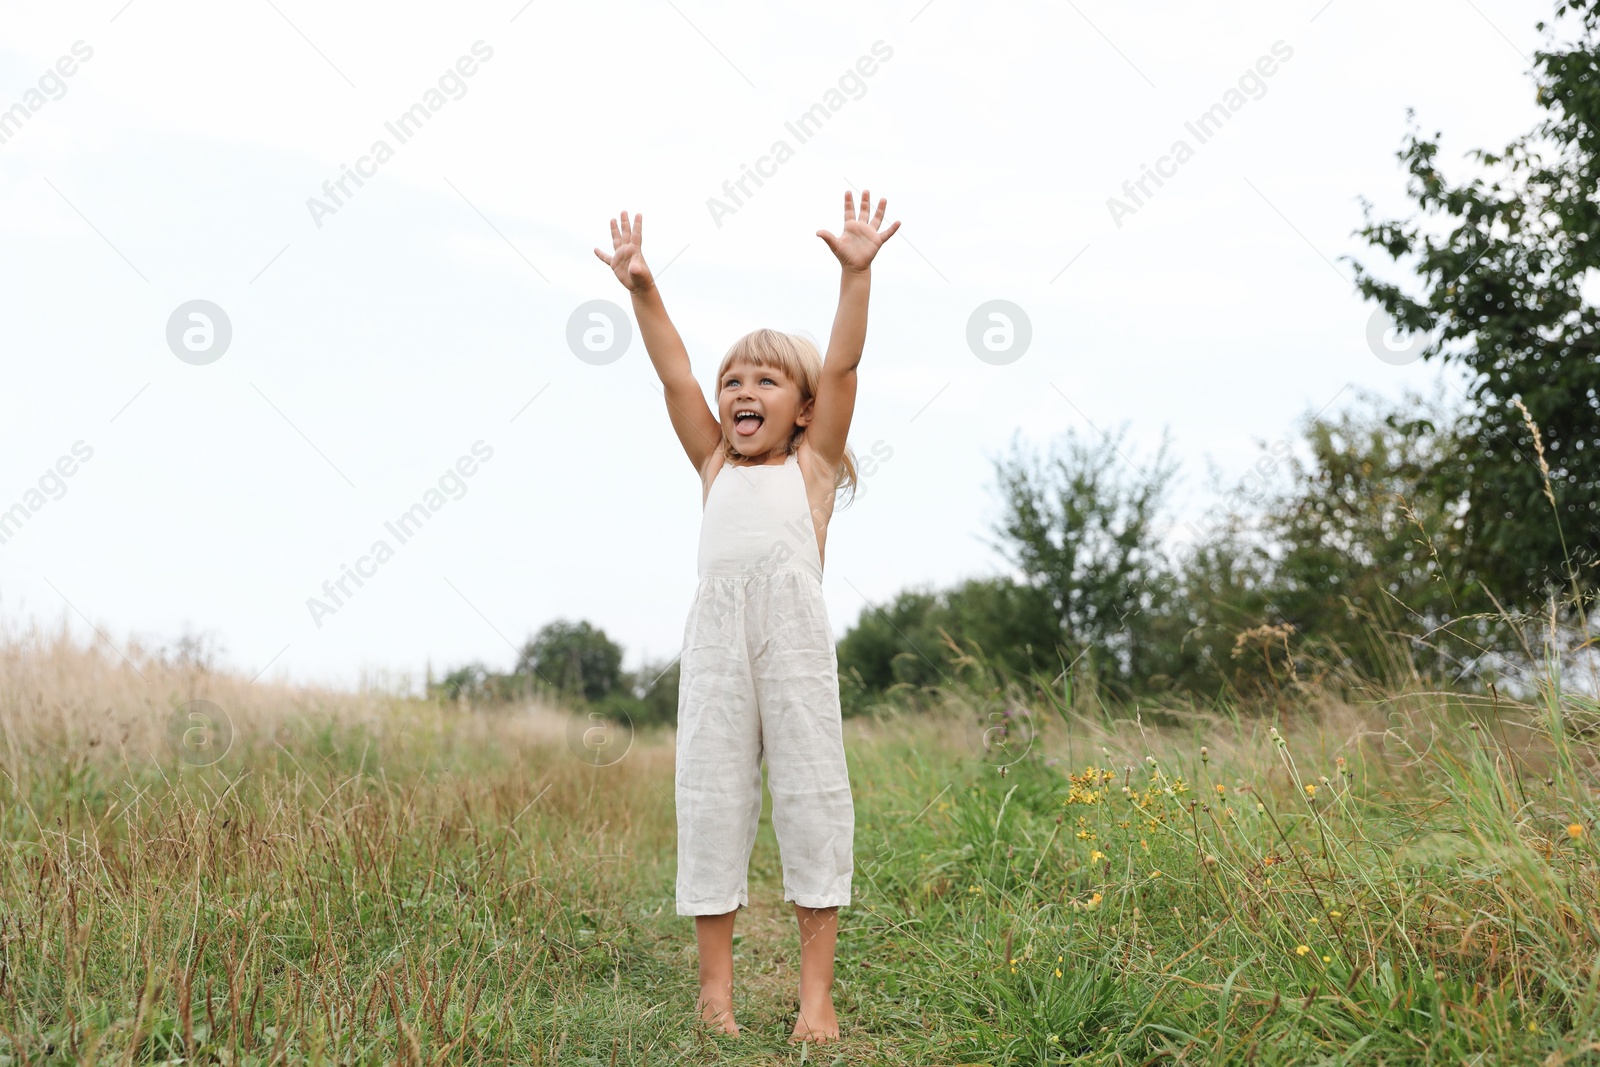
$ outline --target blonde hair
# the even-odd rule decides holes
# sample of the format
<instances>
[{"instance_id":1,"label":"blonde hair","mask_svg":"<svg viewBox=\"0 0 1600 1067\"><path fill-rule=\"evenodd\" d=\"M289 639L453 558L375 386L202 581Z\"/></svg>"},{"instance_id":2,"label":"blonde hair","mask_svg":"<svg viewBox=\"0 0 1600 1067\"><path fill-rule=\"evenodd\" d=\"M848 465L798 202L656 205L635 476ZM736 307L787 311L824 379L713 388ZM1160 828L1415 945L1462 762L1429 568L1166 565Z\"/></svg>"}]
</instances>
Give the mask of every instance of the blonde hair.
<instances>
[{"instance_id":1,"label":"blonde hair","mask_svg":"<svg viewBox=\"0 0 1600 1067\"><path fill-rule=\"evenodd\" d=\"M732 362L741 359L758 366L779 370L799 387L802 405L815 399L822 371L822 357L816 345L809 337L763 328L748 333L733 343L719 365L713 391L714 398L720 394L723 377ZM848 489L847 503L853 497L858 481L854 454L847 445L835 477L835 490ZM785 454L794 454L807 429L797 424L786 443ZM725 436L722 447L725 460L743 458Z\"/></svg>"}]
</instances>

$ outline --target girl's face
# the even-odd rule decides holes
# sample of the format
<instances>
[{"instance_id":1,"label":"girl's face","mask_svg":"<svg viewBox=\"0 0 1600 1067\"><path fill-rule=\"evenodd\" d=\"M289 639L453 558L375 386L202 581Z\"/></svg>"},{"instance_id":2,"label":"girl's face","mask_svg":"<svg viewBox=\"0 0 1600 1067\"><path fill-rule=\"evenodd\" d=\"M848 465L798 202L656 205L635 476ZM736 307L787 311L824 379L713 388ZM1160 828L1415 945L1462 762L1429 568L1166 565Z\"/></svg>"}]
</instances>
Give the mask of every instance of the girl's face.
<instances>
[{"instance_id":1,"label":"girl's face","mask_svg":"<svg viewBox=\"0 0 1600 1067\"><path fill-rule=\"evenodd\" d=\"M812 401L802 402L799 385L778 369L760 366L743 359L734 359L724 371L718 389L719 418L725 437L737 452L754 460L761 460L774 451L782 451L797 425L808 425L812 416Z\"/></svg>"}]
</instances>

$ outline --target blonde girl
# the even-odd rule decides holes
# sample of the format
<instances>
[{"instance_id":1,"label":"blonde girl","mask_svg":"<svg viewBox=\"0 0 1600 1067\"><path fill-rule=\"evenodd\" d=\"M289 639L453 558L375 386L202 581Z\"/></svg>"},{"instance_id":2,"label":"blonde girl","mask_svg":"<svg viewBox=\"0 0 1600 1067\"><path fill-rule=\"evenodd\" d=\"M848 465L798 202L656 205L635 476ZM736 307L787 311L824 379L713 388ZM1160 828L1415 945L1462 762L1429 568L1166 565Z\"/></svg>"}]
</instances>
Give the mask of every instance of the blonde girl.
<instances>
[{"instance_id":1,"label":"blonde girl","mask_svg":"<svg viewBox=\"0 0 1600 1067\"><path fill-rule=\"evenodd\" d=\"M854 488L855 470L846 445L866 331L872 260L900 223L881 230L886 200L872 214L869 190L862 190L859 210L846 190L843 232L816 231L842 267L838 307L825 357L804 337L763 329L744 335L727 351L717 371L714 412L692 374L688 355L642 255L642 214L611 220L613 254L594 251L629 291L641 335L662 384L671 425L700 479L703 508L696 593L686 623L681 661L675 792L678 830L677 914L695 916L699 952L700 1018L734 1035L732 937L737 910L748 905L748 866L761 806L761 765L764 759L783 869L784 900L794 902L802 943L799 1007L790 1042L837 1040L840 1031L831 996L839 907L851 901L854 813L842 734L834 641L820 588L828 525L840 490Z\"/></svg>"}]
</instances>

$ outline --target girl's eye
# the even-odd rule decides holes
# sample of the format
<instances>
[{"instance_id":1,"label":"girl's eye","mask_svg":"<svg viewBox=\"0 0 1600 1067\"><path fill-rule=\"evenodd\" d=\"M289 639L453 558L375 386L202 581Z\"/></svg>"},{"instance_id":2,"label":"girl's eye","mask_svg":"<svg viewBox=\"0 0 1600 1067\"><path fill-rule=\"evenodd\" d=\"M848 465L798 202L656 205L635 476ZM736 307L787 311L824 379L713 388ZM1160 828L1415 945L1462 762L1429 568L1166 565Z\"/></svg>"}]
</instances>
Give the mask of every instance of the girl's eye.
<instances>
[{"instance_id":1,"label":"girl's eye","mask_svg":"<svg viewBox=\"0 0 1600 1067\"><path fill-rule=\"evenodd\" d=\"M770 377L764 377L760 380L765 384L776 384Z\"/></svg>"}]
</instances>

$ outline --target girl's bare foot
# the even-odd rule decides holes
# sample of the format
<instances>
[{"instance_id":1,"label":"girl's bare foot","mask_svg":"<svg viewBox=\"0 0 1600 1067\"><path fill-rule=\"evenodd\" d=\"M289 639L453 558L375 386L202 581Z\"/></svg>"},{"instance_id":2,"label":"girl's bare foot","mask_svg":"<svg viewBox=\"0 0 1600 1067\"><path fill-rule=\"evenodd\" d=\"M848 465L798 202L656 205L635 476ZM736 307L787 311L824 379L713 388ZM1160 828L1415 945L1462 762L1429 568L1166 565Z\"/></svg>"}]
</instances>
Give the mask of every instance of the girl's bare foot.
<instances>
[{"instance_id":1,"label":"girl's bare foot","mask_svg":"<svg viewBox=\"0 0 1600 1067\"><path fill-rule=\"evenodd\" d=\"M740 1032L734 1019L731 998L726 988L711 987L702 987L697 1005L700 1009L700 1019L720 1032L736 1035Z\"/></svg>"},{"instance_id":2,"label":"girl's bare foot","mask_svg":"<svg viewBox=\"0 0 1600 1067\"><path fill-rule=\"evenodd\" d=\"M840 1039L840 1029L830 994L825 994L818 998L803 998L795 1025L789 1040L791 1044L806 1041L822 1044Z\"/></svg>"}]
</instances>

